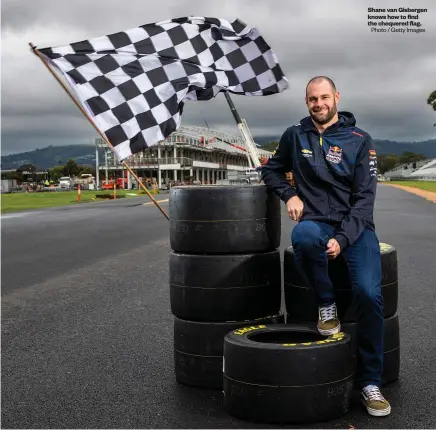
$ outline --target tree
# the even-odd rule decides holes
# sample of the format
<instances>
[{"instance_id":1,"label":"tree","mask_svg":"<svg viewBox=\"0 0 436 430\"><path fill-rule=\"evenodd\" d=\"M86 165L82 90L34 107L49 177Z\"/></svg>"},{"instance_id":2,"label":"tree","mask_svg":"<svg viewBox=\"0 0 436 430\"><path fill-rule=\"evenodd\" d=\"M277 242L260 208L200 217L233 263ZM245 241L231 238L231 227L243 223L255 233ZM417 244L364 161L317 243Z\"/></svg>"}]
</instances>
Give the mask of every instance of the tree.
<instances>
[{"instance_id":1,"label":"tree","mask_svg":"<svg viewBox=\"0 0 436 430\"><path fill-rule=\"evenodd\" d=\"M436 112L436 90L435 89L430 95L427 100L427 104L429 104Z\"/></svg>"},{"instance_id":2,"label":"tree","mask_svg":"<svg viewBox=\"0 0 436 430\"><path fill-rule=\"evenodd\" d=\"M377 156L377 163L379 172L382 174L393 169L399 165L400 164L398 156L394 154L384 155L380 154L378 155Z\"/></svg>"},{"instance_id":3,"label":"tree","mask_svg":"<svg viewBox=\"0 0 436 430\"><path fill-rule=\"evenodd\" d=\"M436 110L436 90L435 89L430 95L427 100L427 104L428 104L432 107L435 112ZM435 124L432 126L436 126L436 122Z\"/></svg>"},{"instance_id":4,"label":"tree","mask_svg":"<svg viewBox=\"0 0 436 430\"><path fill-rule=\"evenodd\" d=\"M88 166L82 165L77 167L79 167L79 175L82 174L92 174L94 177L95 175L95 171L96 171L95 167Z\"/></svg>"},{"instance_id":5,"label":"tree","mask_svg":"<svg viewBox=\"0 0 436 430\"><path fill-rule=\"evenodd\" d=\"M399 160L401 165L402 164L408 164L416 162L427 159L424 155L412 152L406 151L401 155Z\"/></svg>"},{"instance_id":6,"label":"tree","mask_svg":"<svg viewBox=\"0 0 436 430\"><path fill-rule=\"evenodd\" d=\"M36 172L37 169L35 165L27 163L25 164L24 164L18 169L21 171L35 172Z\"/></svg>"},{"instance_id":7,"label":"tree","mask_svg":"<svg viewBox=\"0 0 436 430\"><path fill-rule=\"evenodd\" d=\"M49 176L52 181L57 182L63 175L64 177L64 166L56 166L56 167L49 169Z\"/></svg>"},{"instance_id":8,"label":"tree","mask_svg":"<svg viewBox=\"0 0 436 430\"><path fill-rule=\"evenodd\" d=\"M79 170L79 168L77 164L74 160L70 159L69 159L67 163L65 164L64 169L64 174L67 176L75 176L78 174Z\"/></svg>"},{"instance_id":9,"label":"tree","mask_svg":"<svg viewBox=\"0 0 436 430\"><path fill-rule=\"evenodd\" d=\"M279 143L276 141L272 141L265 143L262 147L264 150L273 152L277 147Z\"/></svg>"}]
</instances>

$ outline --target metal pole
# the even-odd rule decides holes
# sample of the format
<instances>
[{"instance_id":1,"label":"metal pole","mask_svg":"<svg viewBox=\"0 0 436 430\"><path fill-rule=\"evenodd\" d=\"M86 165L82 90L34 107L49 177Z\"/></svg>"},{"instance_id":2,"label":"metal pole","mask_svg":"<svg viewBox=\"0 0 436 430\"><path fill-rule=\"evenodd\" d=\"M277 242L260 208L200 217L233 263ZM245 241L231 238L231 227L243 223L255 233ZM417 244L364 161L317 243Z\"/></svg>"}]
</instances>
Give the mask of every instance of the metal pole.
<instances>
[{"instance_id":1,"label":"metal pole","mask_svg":"<svg viewBox=\"0 0 436 430\"><path fill-rule=\"evenodd\" d=\"M231 111L237 123L241 125L242 121L232 101L228 92L226 91L224 94L229 105Z\"/></svg>"},{"instance_id":2,"label":"metal pole","mask_svg":"<svg viewBox=\"0 0 436 430\"><path fill-rule=\"evenodd\" d=\"M250 169L252 167L252 163L256 167L260 166L261 164L258 157L255 145L250 133L247 125L245 121L241 119L232 101L228 92L224 92L227 101L229 105L231 111L238 125L238 127L244 139L247 146L247 155Z\"/></svg>"},{"instance_id":3,"label":"metal pole","mask_svg":"<svg viewBox=\"0 0 436 430\"><path fill-rule=\"evenodd\" d=\"M99 183L100 185L99 178L99 148L97 144L96 147L96 188L98 191L99 187Z\"/></svg>"}]
</instances>

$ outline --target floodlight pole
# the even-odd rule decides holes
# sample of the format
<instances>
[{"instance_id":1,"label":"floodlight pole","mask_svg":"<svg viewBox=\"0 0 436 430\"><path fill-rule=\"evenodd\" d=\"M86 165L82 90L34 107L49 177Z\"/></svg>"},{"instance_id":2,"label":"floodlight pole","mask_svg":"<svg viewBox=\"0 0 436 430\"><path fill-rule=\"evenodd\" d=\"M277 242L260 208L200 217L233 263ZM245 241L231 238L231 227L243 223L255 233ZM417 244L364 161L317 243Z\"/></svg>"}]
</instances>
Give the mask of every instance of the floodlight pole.
<instances>
[{"instance_id":1,"label":"floodlight pole","mask_svg":"<svg viewBox=\"0 0 436 430\"><path fill-rule=\"evenodd\" d=\"M251 168L253 163L256 168L261 165L257 152L255 143L249 130L245 119L241 119L227 90L224 94L229 105L231 111L233 115L247 147L247 156L249 161L249 165Z\"/></svg>"}]
</instances>

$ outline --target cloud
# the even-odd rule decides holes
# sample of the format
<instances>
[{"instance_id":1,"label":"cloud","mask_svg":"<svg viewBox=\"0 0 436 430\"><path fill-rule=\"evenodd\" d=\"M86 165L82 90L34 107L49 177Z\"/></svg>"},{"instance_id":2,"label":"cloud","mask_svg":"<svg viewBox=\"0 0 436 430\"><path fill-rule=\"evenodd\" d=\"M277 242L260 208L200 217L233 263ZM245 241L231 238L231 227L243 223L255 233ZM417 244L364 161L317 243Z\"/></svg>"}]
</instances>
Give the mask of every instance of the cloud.
<instances>
[{"instance_id":1,"label":"cloud","mask_svg":"<svg viewBox=\"0 0 436 430\"><path fill-rule=\"evenodd\" d=\"M39 47L58 46L174 17L191 15L223 17L229 19L237 17L257 28L273 48L290 82L290 89L282 94L266 97L232 97L240 115L246 119L253 135L281 135L285 128L300 121L307 113L304 101L304 92L307 81L313 76L321 74L330 76L335 82L341 94L340 109L354 112L359 126L369 132L374 138L402 140L424 140L434 137L435 114L426 103L427 97L436 87L436 60L434 54L434 35L436 12L430 0L408 3L407 7L429 9L419 17L425 34L372 33L367 23L367 8L375 5L363 0L348 1L332 0L328 2L239 0L223 0L219 3L194 0L162 0L154 3L135 0L124 0L121 7L119 2L114 0L77 0L66 9L64 2L52 0L34 0L30 9L27 0L7 0L2 3L2 153L6 154L54 144L90 143L97 133L40 61L29 50L28 42L32 42ZM205 102L187 102L182 121L183 125L205 125L205 119L210 127L237 134L238 129L222 94L215 99ZM378 8L399 7L397 1L376 2Z\"/></svg>"}]
</instances>

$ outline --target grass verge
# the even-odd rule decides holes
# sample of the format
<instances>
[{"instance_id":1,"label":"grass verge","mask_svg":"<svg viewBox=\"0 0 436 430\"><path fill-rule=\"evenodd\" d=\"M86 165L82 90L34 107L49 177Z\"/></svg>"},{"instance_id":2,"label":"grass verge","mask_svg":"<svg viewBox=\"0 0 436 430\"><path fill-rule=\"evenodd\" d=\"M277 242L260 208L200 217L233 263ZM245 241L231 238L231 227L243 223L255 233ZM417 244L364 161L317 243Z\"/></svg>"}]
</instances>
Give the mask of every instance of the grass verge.
<instances>
[{"instance_id":1,"label":"grass verge","mask_svg":"<svg viewBox=\"0 0 436 430\"><path fill-rule=\"evenodd\" d=\"M436 181L391 181L387 182L384 182L389 185L390 184L399 185L409 187L416 188L427 191L436 192Z\"/></svg>"},{"instance_id":2,"label":"grass verge","mask_svg":"<svg viewBox=\"0 0 436 430\"><path fill-rule=\"evenodd\" d=\"M49 192L20 193L2 194L1 197L1 213L15 212L19 211L43 208L90 203L94 201L104 201L101 199L95 199L96 194L114 194L110 191L96 191L82 190L80 204L77 199L78 195L77 191ZM126 198L138 196L138 190L116 190L117 195L124 195ZM146 196L145 192L141 192L141 196Z\"/></svg>"}]
</instances>

